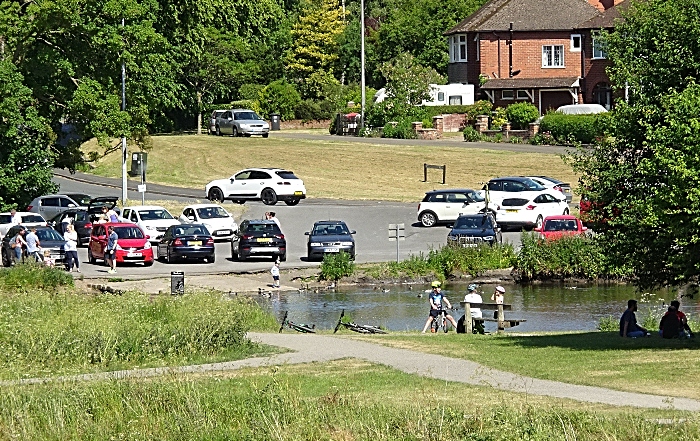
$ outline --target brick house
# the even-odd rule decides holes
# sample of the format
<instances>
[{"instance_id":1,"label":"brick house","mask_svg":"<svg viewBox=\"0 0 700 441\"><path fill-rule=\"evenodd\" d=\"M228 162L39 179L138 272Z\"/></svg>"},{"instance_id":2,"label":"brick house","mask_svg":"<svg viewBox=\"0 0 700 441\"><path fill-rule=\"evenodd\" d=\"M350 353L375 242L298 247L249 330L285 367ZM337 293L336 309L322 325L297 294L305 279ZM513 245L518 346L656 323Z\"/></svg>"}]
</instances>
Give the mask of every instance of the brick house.
<instances>
[{"instance_id":1,"label":"brick house","mask_svg":"<svg viewBox=\"0 0 700 441\"><path fill-rule=\"evenodd\" d=\"M596 37L601 29L610 29L620 17L619 10L629 4L628 0L490 0L480 9L446 32L450 50L450 61L448 65L448 81L475 84L477 97L491 101L496 107L503 107L516 102L525 101L533 103L542 113L562 105L580 103L598 103L610 108L612 104L612 92L605 68L609 65L604 48Z\"/></svg>"}]
</instances>

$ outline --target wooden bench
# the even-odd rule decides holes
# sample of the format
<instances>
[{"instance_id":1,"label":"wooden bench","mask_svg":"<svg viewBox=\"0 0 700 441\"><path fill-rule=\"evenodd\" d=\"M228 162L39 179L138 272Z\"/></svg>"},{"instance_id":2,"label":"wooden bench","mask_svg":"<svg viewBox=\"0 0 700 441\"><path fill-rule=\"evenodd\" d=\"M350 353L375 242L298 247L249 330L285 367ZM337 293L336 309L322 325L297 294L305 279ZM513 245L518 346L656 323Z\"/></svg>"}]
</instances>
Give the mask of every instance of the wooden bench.
<instances>
[{"instance_id":1,"label":"wooden bench","mask_svg":"<svg viewBox=\"0 0 700 441\"><path fill-rule=\"evenodd\" d=\"M465 331L467 334L471 334L473 330L472 322L497 322L497 326L498 332L504 331L507 328L513 327L518 325L522 322L527 321L524 319L506 319L504 315L504 311L512 311L512 304L480 303L460 302L460 306L464 307L465 311ZM496 318L474 318L470 320L471 316L471 308L486 310L496 310L497 314Z\"/></svg>"}]
</instances>

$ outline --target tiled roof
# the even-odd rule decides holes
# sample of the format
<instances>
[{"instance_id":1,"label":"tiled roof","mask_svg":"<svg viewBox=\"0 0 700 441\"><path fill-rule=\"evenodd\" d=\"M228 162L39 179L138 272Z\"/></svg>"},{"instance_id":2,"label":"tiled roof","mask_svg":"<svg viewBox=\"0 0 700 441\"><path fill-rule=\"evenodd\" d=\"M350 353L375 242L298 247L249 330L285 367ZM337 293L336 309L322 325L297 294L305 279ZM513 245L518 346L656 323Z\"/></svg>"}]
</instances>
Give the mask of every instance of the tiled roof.
<instances>
[{"instance_id":1,"label":"tiled roof","mask_svg":"<svg viewBox=\"0 0 700 441\"><path fill-rule=\"evenodd\" d=\"M542 89L579 87L578 77L568 77L566 78L524 78L518 79L514 78L496 79L490 79L479 88L483 89Z\"/></svg>"},{"instance_id":2,"label":"tiled roof","mask_svg":"<svg viewBox=\"0 0 700 441\"><path fill-rule=\"evenodd\" d=\"M612 28L617 20L623 19L622 18L620 11L629 8L631 1L629 0L625 0L617 5L612 7L605 11L582 23L577 27L580 29L591 29Z\"/></svg>"},{"instance_id":3,"label":"tiled roof","mask_svg":"<svg viewBox=\"0 0 700 441\"><path fill-rule=\"evenodd\" d=\"M444 34L448 35L457 33L501 31L508 30L511 22L515 31L540 31L568 30L577 29L580 24L600 14L600 12L586 0L490 0L481 8Z\"/></svg>"}]
</instances>

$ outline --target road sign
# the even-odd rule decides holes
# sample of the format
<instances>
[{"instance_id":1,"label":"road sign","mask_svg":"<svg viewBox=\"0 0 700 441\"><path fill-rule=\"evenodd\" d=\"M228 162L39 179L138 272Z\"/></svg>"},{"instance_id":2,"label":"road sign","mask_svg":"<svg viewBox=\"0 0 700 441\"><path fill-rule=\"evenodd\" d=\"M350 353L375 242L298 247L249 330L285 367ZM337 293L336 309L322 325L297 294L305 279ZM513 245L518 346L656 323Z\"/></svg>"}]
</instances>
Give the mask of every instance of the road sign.
<instances>
[{"instance_id":1,"label":"road sign","mask_svg":"<svg viewBox=\"0 0 700 441\"><path fill-rule=\"evenodd\" d=\"M136 187L138 188L138 192L143 193L147 192L146 191L146 184L140 184Z\"/></svg>"},{"instance_id":2,"label":"road sign","mask_svg":"<svg viewBox=\"0 0 700 441\"><path fill-rule=\"evenodd\" d=\"M405 240L405 225L402 223L398 224L389 224L388 229L389 241L396 241L397 245L397 250L396 257L398 263L399 261L399 241Z\"/></svg>"}]
</instances>

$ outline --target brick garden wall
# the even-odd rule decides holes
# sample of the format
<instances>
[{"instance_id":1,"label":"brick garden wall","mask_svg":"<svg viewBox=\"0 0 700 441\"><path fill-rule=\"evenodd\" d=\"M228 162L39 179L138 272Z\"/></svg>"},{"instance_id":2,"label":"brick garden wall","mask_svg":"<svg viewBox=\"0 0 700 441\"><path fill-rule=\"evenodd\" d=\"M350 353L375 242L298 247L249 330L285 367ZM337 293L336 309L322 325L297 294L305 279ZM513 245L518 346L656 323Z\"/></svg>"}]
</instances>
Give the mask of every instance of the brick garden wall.
<instances>
[{"instance_id":1,"label":"brick garden wall","mask_svg":"<svg viewBox=\"0 0 700 441\"><path fill-rule=\"evenodd\" d=\"M331 121L329 120L311 121L307 122L302 122L302 120L290 120L286 121L280 121L280 130L305 129L327 129L330 127Z\"/></svg>"}]
</instances>

